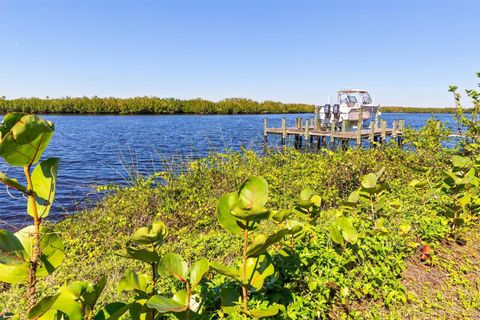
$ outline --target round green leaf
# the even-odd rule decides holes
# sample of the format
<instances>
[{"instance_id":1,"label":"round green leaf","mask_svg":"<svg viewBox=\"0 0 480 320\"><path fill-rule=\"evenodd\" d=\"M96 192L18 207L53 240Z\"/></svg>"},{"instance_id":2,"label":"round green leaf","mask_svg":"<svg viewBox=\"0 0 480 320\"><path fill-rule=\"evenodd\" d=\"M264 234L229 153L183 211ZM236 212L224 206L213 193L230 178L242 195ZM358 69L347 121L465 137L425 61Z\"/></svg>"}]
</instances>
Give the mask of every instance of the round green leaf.
<instances>
[{"instance_id":1,"label":"round green leaf","mask_svg":"<svg viewBox=\"0 0 480 320\"><path fill-rule=\"evenodd\" d=\"M17 166L26 166L37 162L40 158L48 144L54 132L54 125L49 121L47 121L35 115L24 115L20 117L21 114L15 114L7 116L2 122L0 150L0 154L10 165Z\"/></svg>"},{"instance_id":2,"label":"round green leaf","mask_svg":"<svg viewBox=\"0 0 480 320\"><path fill-rule=\"evenodd\" d=\"M58 167L60 160L59 158L50 158L38 164L33 171L32 176L32 181L38 217L43 218L47 217L54 199L56 187L56 180ZM33 217L33 212L31 206L28 206L28 213Z\"/></svg>"},{"instance_id":3,"label":"round green leaf","mask_svg":"<svg viewBox=\"0 0 480 320\"><path fill-rule=\"evenodd\" d=\"M330 236L333 242L338 243L336 244L342 245L344 244L343 237L341 233L340 227L336 224L333 224L330 228Z\"/></svg>"},{"instance_id":4,"label":"round green leaf","mask_svg":"<svg viewBox=\"0 0 480 320\"><path fill-rule=\"evenodd\" d=\"M150 292L152 288L151 287L151 279L149 275L143 274L138 274L134 271L128 270L124 274L120 280L117 287L117 292L128 291Z\"/></svg>"},{"instance_id":5,"label":"round green leaf","mask_svg":"<svg viewBox=\"0 0 480 320\"><path fill-rule=\"evenodd\" d=\"M158 267L158 271L160 275L167 276L172 276L183 282L186 282L188 275L188 266L187 262L183 260L183 259L180 255L172 253L168 253L161 258Z\"/></svg>"},{"instance_id":6,"label":"round green leaf","mask_svg":"<svg viewBox=\"0 0 480 320\"><path fill-rule=\"evenodd\" d=\"M250 176L243 182L239 188L238 195L240 206L245 209L263 208L267 202L268 198L268 185L266 181L263 177L254 176Z\"/></svg>"},{"instance_id":7,"label":"round green leaf","mask_svg":"<svg viewBox=\"0 0 480 320\"><path fill-rule=\"evenodd\" d=\"M138 228L131 237L131 240L137 243L144 244L157 244L157 245L161 244L167 235L167 228L163 222L158 221L154 222L150 225L151 226Z\"/></svg>"},{"instance_id":8,"label":"round green leaf","mask_svg":"<svg viewBox=\"0 0 480 320\"><path fill-rule=\"evenodd\" d=\"M313 191L310 187L306 187L308 188L303 189L300 194L299 200L302 201L309 201L312 196L314 192Z\"/></svg>"},{"instance_id":9,"label":"round green leaf","mask_svg":"<svg viewBox=\"0 0 480 320\"><path fill-rule=\"evenodd\" d=\"M377 175L373 173L371 173L366 175L362 178L362 182L361 183L363 188L368 189L373 189L376 187L377 181Z\"/></svg>"},{"instance_id":10,"label":"round green leaf","mask_svg":"<svg viewBox=\"0 0 480 320\"><path fill-rule=\"evenodd\" d=\"M243 233L243 229L238 225L238 219L231 214L231 212L238 204L238 199L237 192L232 192L224 195L220 198L217 204L217 217L219 222L222 226L224 228L232 233L237 234Z\"/></svg>"},{"instance_id":11,"label":"round green leaf","mask_svg":"<svg viewBox=\"0 0 480 320\"><path fill-rule=\"evenodd\" d=\"M208 260L204 258L193 263L190 269L190 285L192 290L195 288L202 279L204 275L208 272L209 268L209 264Z\"/></svg>"}]
</instances>

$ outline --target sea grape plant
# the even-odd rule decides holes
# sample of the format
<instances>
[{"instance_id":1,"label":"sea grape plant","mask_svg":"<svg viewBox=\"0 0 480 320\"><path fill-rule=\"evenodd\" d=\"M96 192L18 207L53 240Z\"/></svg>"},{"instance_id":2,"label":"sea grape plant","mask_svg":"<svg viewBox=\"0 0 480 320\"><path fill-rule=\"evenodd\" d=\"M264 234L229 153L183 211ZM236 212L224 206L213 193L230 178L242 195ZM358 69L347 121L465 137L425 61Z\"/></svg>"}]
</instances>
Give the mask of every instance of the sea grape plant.
<instances>
[{"instance_id":1,"label":"sea grape plant","mask_svg":"<svg viewBox=\"0 0 480 320\"><path fill-rule=\"evenodd\" d=\"M320 196L314 193L314 191L310 187L306 187L308 188L303 189L300 194L299 199L295 204L295 209L300 212L306 215L308 221L313 221L317 219L320 213L322 200Z\"/></svg>"},{"instance_id":2,"label":"sea grape plant","mask_svg":"<svg viewBox=\"0 0 480 320\"><path fill-rule=\"evenodd\" d=\"M106 278L102 277L96 284L86 281L75 281L61 287L55 295L43 297L28 313L28 319L34 319L51 320L58 319L81 320L90 320L95 319L99 320L110 319L117 319L124 314L128 306L124 303L118 302L111 303L102 308L96 313L94 312L95 308L107 282Z\"/></svg>"},{"instance_id":3,"label":"sea grape plant","mask_svg":"<svg viewBox=\"0 0 480 320\"><path fill-rule=\"evenodd\" d=\"M155 221L148 226L140 227L131 235L129 243L121 250L117 252L118 255L148 264L151 274L145 274L130 270L126 271L118 285L117 290L121 292L126 291L135 293L134 297L127 305L130 316L134 319L154 319L158 313L154 309L150 309L147 305L147 301L156 294L155 286L159 279L159 267L161 258L158 252L168 233L167 228L163 222Z\"/></svg>"},{"instance_id":4,"label":"sea grape plant","mask_svg":"<svg viewBox=\"0 0 480 320\"><path fill-rule=\"evenodd\" d=\"M153 295L147 302L148 307L156 310L160 313L172 313L180 319L196 319L200 313L202 302L199 295L195 294L195 290L202 280L204 276L209 270L209 264L208 260L204 258L197 261L190 266L179 254L169 253L162 257L158 266L158 273L165 277L170 276L180 281L185 287L185 289L180 290L175 293L171 299L162 295Z\"/></svg>"},{"instance_id":5,"label":"sea grape plant","mask_svg":"<svg viewBox=\"0 0 480 320\"><path fill-rule=\"evenodd\" d=\"M457 113L456 118L458 126L458 132L462 133L462 128L466 129L464 133L464 140L462 142L465 152L472 155L480 155L480 94L479 90L468 89L464 91L471 100L473 108L469 110L471 117L467 117L461 103L461 94L457 92L458 88L457 86L450 86L449 90L454 96ZM480 79L480 72L476 73L478 79ZM476 86L480 87L480 82L478 82Z\"/></svg>"},{"instance_id":6,"label":"sea grape plant","mask_svg":"<svg viewBox=\"0 0 480 320\"><path fill-rule=\"evenodd\" d=\"M448 218L452 235L456 237L458 227L474 219L474 214L479 212L480 206L480 161L474 161L468 157L458 156L452 156L452 168L443 171L444 178L436 188L438 197L434 197L433 200L441 209L440 211Z\"/></svg>"},{"instance_id":7,"label":"sea grape plant","mask_svg":"<svg viewBox=\"0 0 480 320\"><path fill-rule=\"evenodd\" d=\"M342 253L344 251L346 246L348 243L353 244L357 242L359 235L357 231L353 225L353 220L351 217L339 216L332 224L330 228L330 236L333 242L343 247Z\"/></svg>"},{"instance_id":8,"label":"sea grape plant","mask_svg":"<svg viewBox=\"0 0 480 320\"><path fill-rule=\"evenodd\" d=\"M37 116L20 113L11 113L4 116L0 128L0 156L11 166L23 168L26 181L26 187L17 180L9 177L4 173L0 173L0 181L8 187L23 193L27 199L27 213L33 218L33 225L25 228L14 234L5 230L0 230L0 281L11 283L27 283L27 305L30 309L36 302L36 286L37 278L43 277L53 272L63 260L64 250L62 241L52 230L42 227L42 222L49 214L55 194L57 173L59 158L49 158L38 163L54 132L54 124ZM31 167L37 163L32 173Z\"/></svg>"},{"instance_id":9,"label":"sea grape plant","mask_svg":"<svg viewBox=\"0 0 480 320\"><path fill-rule=\"evenodd\" d=\"M271 304L267 308L248 310L248 295L262 289L267 278L274 274L275 269L267 249L276 243L280 242L286 235L299 232L302 227L296 226L283 228L269 235L258 233L251 239L252 233L257 229L260 222L267 219L271 216L280 222L288 216L285 211L272 212L265 207L268 200L268 184L264 178L250 175L240 186L238 190L224 195L219 200L217 206L217 216L220 224L228 231L234 234L243 236L242 260L238 266L233 267L214 262L210 266L216 271L236 281L241 287L241 307L239 302L240 294L234 290L225 290L221 291L222 310L227 313L242 313L251 317L257 318L273 316L277 314L281 308L278 304Z\"/></svg>"},{"instance_id":10,"label":"sea grape plant","mask_svg":"<svg viewBox=\"0 0 480 320\"><path fill-rule=\"evenodd\" d=\"M360 187L349 195L348 199L343 204L343 209L348 212L355 212L358 206L362 206L366 209L372 221L382 215L383 210L386 204L386 184L379 182L380 178L386 168L381 168L377 173L369 173L362 178Z\"/></svg>"}]
</instances>

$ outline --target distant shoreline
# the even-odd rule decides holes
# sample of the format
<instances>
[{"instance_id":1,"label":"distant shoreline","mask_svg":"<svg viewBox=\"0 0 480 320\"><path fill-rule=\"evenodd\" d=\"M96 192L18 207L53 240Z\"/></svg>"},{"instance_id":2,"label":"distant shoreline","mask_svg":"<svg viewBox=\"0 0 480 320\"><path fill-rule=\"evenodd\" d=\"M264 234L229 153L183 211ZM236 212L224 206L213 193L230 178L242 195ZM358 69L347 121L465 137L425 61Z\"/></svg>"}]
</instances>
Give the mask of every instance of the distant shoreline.
<instances>
[{"instance_id":1,"label":"distant shoreline","mask_svg":"<svg viewBox=\"0 0 480 320\"><path fill-rule=\"evenodd\" d=\"M310 104L296 103L285 103L274 101L267 101L259 102L244 98L230 98L215 102L198 98L185 100L170 98L144 97L122 98L114 98L84 97L74 98L69 97L65 98L42 99L38 98L22 98L9 100L0 98L0 113L19 112L41 114L73 115L77 114L86 115L184 115L206 115L261 114L313 113L315 106ZM455 108L432 108L389 106L381 106L380 110L385 113L456 113Z\"/></svg>"}]
</instances>

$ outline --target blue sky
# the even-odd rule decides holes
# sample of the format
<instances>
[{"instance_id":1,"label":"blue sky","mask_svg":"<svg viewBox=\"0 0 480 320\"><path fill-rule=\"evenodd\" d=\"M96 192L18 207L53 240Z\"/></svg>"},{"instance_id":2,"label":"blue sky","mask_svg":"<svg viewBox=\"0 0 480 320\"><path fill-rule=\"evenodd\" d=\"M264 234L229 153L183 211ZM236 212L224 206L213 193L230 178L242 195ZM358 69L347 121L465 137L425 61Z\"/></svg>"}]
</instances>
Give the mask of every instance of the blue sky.
<instances>
[{"instance_id":1,"label":"blue sky","mask_svg":"<svg viewBox=\"0 0 480 320\"><path fill-rule=\"evenodd\" d=\"M480 0L339 0L335 1L273 0L190 0L152 1L88 0L40 1L0 0L0 94L10 98L26 96L50 97L94 95L123 97L150 95L163 97L221 99L227 97L246 97L258 100L273 100L322 104L340 88L357 87L369 89L378 102L385 105L450 106L453 102L447 90L449 84L456 84L463 88L474 88L476 83L475 73L480 70Z\"/></svg>"}]
</instances>

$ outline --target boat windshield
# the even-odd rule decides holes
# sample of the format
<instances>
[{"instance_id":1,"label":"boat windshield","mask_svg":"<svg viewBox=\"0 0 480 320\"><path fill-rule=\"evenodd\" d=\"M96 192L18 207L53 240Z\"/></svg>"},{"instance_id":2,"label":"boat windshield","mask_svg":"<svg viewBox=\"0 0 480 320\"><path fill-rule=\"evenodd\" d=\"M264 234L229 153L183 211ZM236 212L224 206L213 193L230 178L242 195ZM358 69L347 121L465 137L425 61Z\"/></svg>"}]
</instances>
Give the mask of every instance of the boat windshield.
<instances>
[{"instance_id":1,"label":"boat windshield","mask_svg":"<svg viewBox=\"0 0 480 320\"><path fill-rule=\"evenodd\" d=\"M357 100L355 96L352 96L348 95L347 97L342 100L342 102L347 103L357 103Z\"/></svg>"},{"instance_id":2,"label":"boat windshield","mask_svg":"<svg viewBox=\"0 0 480 320\"><path fill-rule=\"evenodd\" d=\"M373 101L369 94L367 93L363 93L362 96L362 104L372 104L373 102Z\"/></svg>"}]
</instances>

